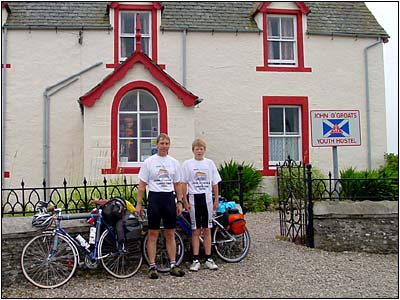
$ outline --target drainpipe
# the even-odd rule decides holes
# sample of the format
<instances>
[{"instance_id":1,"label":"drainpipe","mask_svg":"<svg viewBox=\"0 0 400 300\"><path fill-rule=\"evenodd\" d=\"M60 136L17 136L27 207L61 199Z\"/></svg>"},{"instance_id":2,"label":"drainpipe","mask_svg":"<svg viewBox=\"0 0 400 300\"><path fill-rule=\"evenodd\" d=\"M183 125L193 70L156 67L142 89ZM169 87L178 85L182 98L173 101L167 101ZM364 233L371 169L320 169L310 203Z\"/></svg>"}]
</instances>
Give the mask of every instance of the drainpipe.
<instances>
[{"instance_id":1,"label":"drainpipe","mask_svg":"<svg viewBox=\"0 0 400 300\"><path fill-rule=\"evenodd\" d=\"M186 45L187 29L184 29L182 32L182 84L186 89L186 67L187 69L186 62Z\"/></svg>"},{"instance_id":2,"label":"drainpipe","mask_svg":"<svg viewBox=\"0 0 400 300\"><path fill-rule=\"evenodd\" d=\"M365 68L366 96L366 102L367 124L367 130L368 152L368 170L370 171L372 168L372 155L371 134L371 128L370 107L370 101L369 86L368 55L368 50L373 47L381 43L381 40L378 40L378 41L368 46L364 49L365 64Z\"/></svg>"},{"instance_id":3,"label":"drainpipe","mask_svg":"<svg viewBox=\"0 0 400 300\"><path fill-rule=\"evenodd\" d=\"M102 64L102 61L95 64L56 83L50 86L46 87L43 93L44 99L44 112L43 116L44 120L43 135L43 172L45 184L45 188L50 186L50 176L49 171L50 167L49 160L49 127L50 129L49 123L50 101L50 97L59 91L68 86L79 79L76 77ZM61 84L67 83L60 87L55 91L50 94L49 91L58 86L63 85ZM46 191L46 198L48 198L48 191Z\"/></svg>"},{"instance_id":4,"label":"drainpipe","mask_svg":"<svg viewBox=\"0 0 400 300\"><path fill-rule=\"evenodd\" d=\"M1 130L2 139L1 144L1 178L4 179L5 159L5 150L6 130L5 132L6 124L6 74L7 74L6 70L7 56L6 57L7 51L7 28L3 27L3 31L2 50L2 65L3 63L2 72L2 110L1 115L2 119ZM1 180L2 189L3 188L4 180Z\"/></svg>"}]
</instances>

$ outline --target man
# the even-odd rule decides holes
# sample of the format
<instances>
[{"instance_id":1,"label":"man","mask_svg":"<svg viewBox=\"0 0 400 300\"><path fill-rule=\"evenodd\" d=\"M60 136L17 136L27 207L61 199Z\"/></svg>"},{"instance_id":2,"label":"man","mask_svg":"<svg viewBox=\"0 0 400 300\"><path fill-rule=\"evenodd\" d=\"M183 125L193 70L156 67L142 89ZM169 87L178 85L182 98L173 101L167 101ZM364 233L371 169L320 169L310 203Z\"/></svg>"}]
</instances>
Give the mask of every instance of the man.
<instances>
[{"instance_id":1,"label":"man","mask_svg":"<svg viewBox=\"0 0 400 300\"><path fill-rule=\"evenodd\" d=\"M189 271L198 271L200 267L199 254L199 238L202 228L204 235L205 267L211 270L216 270L218 267L211 257L211 239L212 217L213 210L217 209L219 205L219 198L218 183L222 180L213 161L204 157L206 150L206 143L201 139L195 139L192 145L192 151L195 157L185 161L183 165L183 192L185 209L189 210L192 224L192 239L193 261ZM213 199L213 191L215 199Z\"/></svg>"},{"instance_id":2,"label":"man","mask_svg":"<svg viewBox=\"0 0 400 300\"><path fill-rule=\"evenodd\" d=\"M147 249L149 260L149 277L152 279L158 279L157 267L155 261L157 246L157 241L160 230L160 221L163 220L167 251L170 261L170 274L174 276L181 277L186 273L176 265L176 245L175 240L176 216L182 212L183 203L180 183L181 179L181 172L179 162L168 154L170 146L170 139L168 135L162 133L156 138L157 153L146 159L141 168L139 174L139 188L137 198L136 210L140 214L142 210L142 200L148 184L149 189L147 215L148 217L148 234ZM177 204L175 204L175 198L174 191L178 200Z\"/></svg>"}]
</instances>

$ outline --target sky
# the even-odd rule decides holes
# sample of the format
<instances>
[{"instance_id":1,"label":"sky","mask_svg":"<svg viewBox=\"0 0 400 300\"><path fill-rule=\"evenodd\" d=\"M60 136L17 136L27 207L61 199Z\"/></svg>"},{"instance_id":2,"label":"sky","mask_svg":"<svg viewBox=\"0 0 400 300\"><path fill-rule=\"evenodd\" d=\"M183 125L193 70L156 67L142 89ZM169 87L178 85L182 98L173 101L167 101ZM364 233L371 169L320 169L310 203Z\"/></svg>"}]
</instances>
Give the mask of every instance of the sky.
<instances>
[{"instance_id":1,"label":"sky","mask_svg":"<svg viewBox=\"0 0 400 300\"><path fill-rule=\"evenodd\" d=\"M366 2L366 5L373 14L379 23L390 36L389 42L383 45L384 51L385 83L386 107L387 133L387 153L398 153L398 146L399 130L398 113L399 91L398 85L399 83L398 72L399 68L398 55L399 42L398 38L399 28L399 2Z\"/></svg>"}]
</instances>

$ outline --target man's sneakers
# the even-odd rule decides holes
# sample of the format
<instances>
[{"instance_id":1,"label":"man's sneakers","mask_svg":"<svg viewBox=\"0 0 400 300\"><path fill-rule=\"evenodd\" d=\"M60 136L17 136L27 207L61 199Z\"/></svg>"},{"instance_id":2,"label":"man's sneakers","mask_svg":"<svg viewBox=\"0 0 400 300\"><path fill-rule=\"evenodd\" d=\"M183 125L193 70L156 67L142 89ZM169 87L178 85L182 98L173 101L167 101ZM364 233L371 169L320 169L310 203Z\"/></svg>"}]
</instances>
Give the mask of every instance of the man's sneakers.
<instances>
[{"instance_id":1,"label":"man's sneakers","mask_svg":"<svg viewBox=\"0 0 400 300\"><path fill-rule=\"evenodd\" d=\"M193 262L191 266L190 267L190 271L192 271L197 272L200 268L200 262L197 260L193 260Z\"/></svg>"},{"instance_id":2,"label":"man's sneakers","mask_svg":"<svg viewBox=\"0 0 400 300\"><path fill-rule=\"evenodd\" d=\"M212 258L208 258L205 263L205 265L208 269L213 270L217 270L218 268L218 267L215 263Z\"/></svg>"},{"instance_id":3,"label":"man's sneakers","mask_svg":"<svg viewBox=\"0 0 400 300\"><path fill-rule=\"evenodd\" d=\"M182 277L186 274L185 273L183 270L176 266L173 266L170 271L170 275L178 277Z\"/></svg>"},{"instance_id":4,"label":"man's sneakers","mask_svg":"<svg viewBox=\"0 0 400 300\"><path fill-rule=\"evenodd\" d=\"M159 277L157 270L157 268L155 267L151 267L150 269L149 267L148 275L150 279L158 279Z\"/></svg>"}]
</instances>

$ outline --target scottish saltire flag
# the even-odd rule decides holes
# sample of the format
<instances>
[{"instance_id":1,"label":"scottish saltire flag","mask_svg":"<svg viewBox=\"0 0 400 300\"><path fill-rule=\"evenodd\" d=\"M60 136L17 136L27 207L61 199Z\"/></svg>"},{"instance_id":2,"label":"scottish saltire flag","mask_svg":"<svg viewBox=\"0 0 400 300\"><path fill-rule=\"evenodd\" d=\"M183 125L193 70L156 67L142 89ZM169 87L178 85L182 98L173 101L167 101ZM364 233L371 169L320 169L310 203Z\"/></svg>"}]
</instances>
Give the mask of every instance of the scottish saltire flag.
<instances>
[{"instance_id":1,"label":"scottish saltire flag","mask_svg":"<svg viewBox=\"0 0 400 300\"><path fill-rule=\"evenodd\" d=\"M349 120L347 119L326 119L322 121L323 125L323 137L347 137L350 135Z\"/></svg>"}]
</instances>

